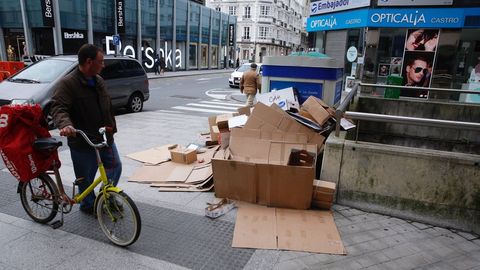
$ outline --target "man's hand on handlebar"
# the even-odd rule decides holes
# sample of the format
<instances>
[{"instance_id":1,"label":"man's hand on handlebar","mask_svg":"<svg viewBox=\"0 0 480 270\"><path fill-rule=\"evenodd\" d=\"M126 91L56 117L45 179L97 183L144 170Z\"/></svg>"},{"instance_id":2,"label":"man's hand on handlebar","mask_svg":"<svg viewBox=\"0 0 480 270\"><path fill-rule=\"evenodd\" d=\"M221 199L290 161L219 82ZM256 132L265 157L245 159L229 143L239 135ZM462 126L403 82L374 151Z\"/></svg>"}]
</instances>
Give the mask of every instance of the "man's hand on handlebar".
<instances>
[{"instance_id":1,"label":"man's hand on handlebar","mask_svg":"<svg viewBox=\"0 0 480 270\"><path fill-rule=\"evenodd\" d=\"M65 128L60 129L60 136L65 136L69 137L71 136L75 137L76 135L76 130L73 126L69 125L67 126L63 127Z\"/></svg>"}]
</instances>

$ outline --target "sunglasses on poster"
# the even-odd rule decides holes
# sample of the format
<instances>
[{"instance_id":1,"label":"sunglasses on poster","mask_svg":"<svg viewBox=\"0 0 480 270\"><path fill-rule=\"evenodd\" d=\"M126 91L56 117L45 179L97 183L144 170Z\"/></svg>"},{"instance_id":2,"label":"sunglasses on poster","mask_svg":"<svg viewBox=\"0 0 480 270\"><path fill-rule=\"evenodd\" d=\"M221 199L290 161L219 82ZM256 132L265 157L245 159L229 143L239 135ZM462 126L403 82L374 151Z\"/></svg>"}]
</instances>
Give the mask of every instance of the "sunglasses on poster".
<instances>
[{"instance_id":1,"label":"sunglasses on poster","mask_svg":"<svg viewBox=\"0 0 480 270\"><path fill-rule=\"evenodd\" d=\"M428 69L427 68L417 67L415 69L414 67L414 72L417 73L421 72L423 69L423 73L424 75L428 73Z\"/></svg>"}]
</instances>

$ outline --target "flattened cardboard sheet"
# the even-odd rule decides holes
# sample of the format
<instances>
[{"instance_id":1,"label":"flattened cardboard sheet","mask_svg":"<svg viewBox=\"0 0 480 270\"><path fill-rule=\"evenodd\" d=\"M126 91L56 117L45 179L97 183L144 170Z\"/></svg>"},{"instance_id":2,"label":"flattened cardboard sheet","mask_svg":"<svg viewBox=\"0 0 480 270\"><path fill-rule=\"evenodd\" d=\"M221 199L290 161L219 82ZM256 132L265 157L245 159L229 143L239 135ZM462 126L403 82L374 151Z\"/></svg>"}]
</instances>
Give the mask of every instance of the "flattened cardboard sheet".
<instances>
[{"instance_id":1,"label":"flattened cardboard sheet","mask_svg":"<svg viewBox=\"0 0 480 270\"><path fill-rule=\"evenodd\" d=\"M168 147L175 146L172 144L167 144L169 145L165 145L158 147L152 148L147 150L134 153L128 155L126 156L130 158L144 163L155 165L170 160L170 152L168 148Z\"/></svg>"},{"instance_id":2,"label":"flattened cardboard sheet","mask_svg":"<svg viewBox=\"0 0 480 270\"><path fill-rule=\"evenodd\" d=\"M201 192L210 191L213 187L213 181L210 181L210 184L206 185L203 187L186 187L188 188L182 187L161 187L159 188L159 192Z\"/></svg>"},{"instance_id":3,"label":"flattened cardboard sheet","mask_svg":"<svg viewBox=\"0 0 480 270\"><path fill-rule=\"evenodd\" d=\"M247 248L277 249L276 226L275 208L248 206L250 207L241 207L238 209L233 238L232 243L232 247Z\"/></svg>"},{"instance_id":4,"label":"flattened cardboard sheet","mask_svg":"<svg viewBox=\"0 0 480 270\"><path fill-rule=\"evenodd\" d=\"M346 251L344 247L332 215L330 211L289 210L290 209L273 208L249 206L240 206L237 215L232 243L232 247L251 248L276 249L345 255Z\"/></svg>"},{"instance_id":5,"label":"flattened cardboard sheet","mask_svg":"<svg viewBox=\"0 0 480 270\"><path fill-rule=\"evenodd\" d=\"M276 208L277 225L276 228L278 236L278 249L334 254L345 255L346 252L339 234L331 212L329 211L302 211Z\"/></svg>"}]
</instances>

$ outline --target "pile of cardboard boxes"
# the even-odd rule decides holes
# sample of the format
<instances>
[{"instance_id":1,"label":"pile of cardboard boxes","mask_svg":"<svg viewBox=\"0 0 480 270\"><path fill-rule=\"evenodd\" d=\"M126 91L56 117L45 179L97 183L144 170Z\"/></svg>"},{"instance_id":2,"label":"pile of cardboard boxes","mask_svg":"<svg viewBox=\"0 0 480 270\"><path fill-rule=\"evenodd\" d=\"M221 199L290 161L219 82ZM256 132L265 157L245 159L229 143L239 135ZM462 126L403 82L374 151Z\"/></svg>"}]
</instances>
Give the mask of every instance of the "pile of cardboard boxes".
<instances>
[{"instance_id":1,"label":"pile of cardboard boxes","mask_svg":"<svg viewBox=\"0 0 480 270\"><path fill-rule=\"evenodd\" d=\"M214 187L216 197L243 201L267 206L296 209L309 209L312 205L317 158L323 149L325 138L333 128L333 122L334 111L321 100L314 97L309 97L294 117L275 104L269 106L259 102L252 108L240 108L238 115L212 117L209 119L211 134L211 140L206 144L214 144L216 139L221 146L222 152L216 155L212 160ZM333 200L334 188L321 197L331 204L315 202L314 206L329 209Z\"/></svg>"}]
</instances>

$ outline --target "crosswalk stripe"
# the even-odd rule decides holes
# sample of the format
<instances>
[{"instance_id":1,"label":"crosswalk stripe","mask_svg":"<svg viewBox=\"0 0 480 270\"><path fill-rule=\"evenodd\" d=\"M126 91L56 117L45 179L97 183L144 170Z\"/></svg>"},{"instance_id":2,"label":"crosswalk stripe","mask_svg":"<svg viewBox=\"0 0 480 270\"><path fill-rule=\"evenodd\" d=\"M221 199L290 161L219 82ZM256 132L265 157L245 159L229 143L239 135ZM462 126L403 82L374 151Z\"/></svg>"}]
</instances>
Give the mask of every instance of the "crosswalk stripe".
<instances>
[{"instance_id":1,"label":"crosswalk stripe","mask_svg":"<svg viewBox=\"0 0 480 270\"><path fill-rule=\"evenodd\" d=\"M222 105L226 105L238 107L241 107L246 106L244 104L234 103L219 102L215 101L200 101L200 103L215 104Z\"/></svg>"},{"instance_id":2,"label":"crosswalk stripe","mask_svg":"<svg viewBox=\"0 0 480 270\"><path fill-rule=\"evenodd\" d=\"M221 109L236 110L236 108L232 107L223 106L215 105L205 104L193 103L189 103L187 104L188 106L201 107L217 109Z\"/></svg>"},{"instance_id":3,"label":"crosswalk stripe","mask_svg":"<svg viewBox=\"0 0 480 270\"><path fill-rule=\"evenodd\" d=\"M209 113L218 113L223 114L228 113L232 113L232 111L215 110L211 109L198 108L190 107L178 106L174 106L176 107L171 107L174 109L190 111L204 112Z\"/></svg>"}]
</instances>

